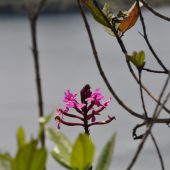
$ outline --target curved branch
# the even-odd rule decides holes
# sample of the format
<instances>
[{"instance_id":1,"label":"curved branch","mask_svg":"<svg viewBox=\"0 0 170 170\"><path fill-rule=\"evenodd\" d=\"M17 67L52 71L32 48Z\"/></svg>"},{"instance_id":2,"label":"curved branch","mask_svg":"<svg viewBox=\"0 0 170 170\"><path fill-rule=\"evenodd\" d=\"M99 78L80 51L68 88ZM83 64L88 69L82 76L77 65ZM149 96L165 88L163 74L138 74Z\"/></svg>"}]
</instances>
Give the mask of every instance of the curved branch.
<instances>
[{"instance_id":1,"label":"curved branch","mask_svg":"<svg viewBox=\"0 0 170 170\"><path fill-rule=\"evenodd\" d=\"M87 19L83 10L80 3L80 0L77 0L81 14L84 21L85 25L90 41L91 46L93 51L93 55L94 55L97 66L99 70L100 74L109 90L118 103L126 110L133 115L137 117L140 117L140 115L134 111L129 108L118 96L111 86L102 68L98 55L95 45L92 34L90 29L90 25L88 23Z\"/></svg>"},{"instance_id":2,"label":"curved branch","mask_svg":"<svg viewBox=\"0 0 170 170\"><path fill-rule=\"evenodd\" d=\"M128 59L128 57L129 57L125 46L122 40L117 33L117 31L116 30L114 26L113 28L108 19L103 12L99 7L97 2L94 0L93 0L94 2L94 3L98 9L101 13L102 15L105 19L109 27L115 35L118 42L122 51L125 56L128 67L132 75L139 85L139 80L133 70ZM153 95L142 83L142 87L151 98L157 103L159 103L160 106L161 104L155 96L153 96ZM164 106L163 105L163 109L167 112L170 113L170 110Z\"/></svg>"},{"instance_id":3,"label":"curved branch","mask_svg":"<svg viewBox=\"0 0 170 170\"><path fill-rule=\"evenodd\" d=\"M170 17L168 17L164 15L163 15L156 11L144 0L140 0L146 8L156 16L167 21L170 21Z\"/></svg>"},{"instance_id":4,"label":"curved branch","mask_svg":"<svg viewBox=\"0 0 170 170\"><path fill-rule=\"evenodd\" d=\"M137 129L145 125L146 125L146 121L142 122L144 123L138 124L133 128L132 135L134 140L141 139L143 138L143 134L137 135Z\"/></svg>"},{"instance_id":5,"label":"curved branch","mask_svg":"<svg viewBox=\"0 0 170 170\"><path fill-rule=\"evenodd\" d=\"M151 121L148 125L143 138L139 144L137 149L128 167L127 166L127 170L131 170L137 160L139 155L141 152L141 151L143 148L145 142L148 137L155 122ZM159 104L156 105L152 118L153 119L151 120L156 119L158 118L163 107L163 105L165 105L168 100L170 96L170 90L166 97L164 101L163 100L163 104L162 104L159 109ZM162 89L161 93L159 97L159 101L161 101L162 98L168 85L170 77L170 74L169 74Z\"/></svg>"},{"instance_id":6,"label":"curved branch","mask_svg":"<svg viewBox=\"0 0 170 170\"><path fill-rule=\"evenodd\" d=\"M144 36L143 34L143 36L148 46L148 47L152 53L156 60L166 73L169 73L169 71L157 55L152 46L149 40L147 35L146 28L143 16L140 8L139 3L140 0L137 0L138 7L139 11L140 20L142 25L143 31Z\"/></svg>"},{"instance_id":7,"label":"curved branch","mask_svg":"<svg viewBox=\"0 0 170 170\"><path fill-rule=\"evenodd\" d=\"M145 120L145 117L144 116L137 113L128 107L118 96L111 86L102 68L98 55L93 38L87 19L83 10L80 3L80 0L77 0L80 11L85 25L85 27L87 31L90 41L90 42L95 60L101 76L103 79L106 85L110 92L119 104L127 111L132 115L138 118ZM156 123L166 123L166 124L170 123L170 119L153 119L148 117L148 119L146 120L151 121L151 120L154 121ZM158 100L159 105L161 105L161 104Z\"/></svg>"}]
</instances>

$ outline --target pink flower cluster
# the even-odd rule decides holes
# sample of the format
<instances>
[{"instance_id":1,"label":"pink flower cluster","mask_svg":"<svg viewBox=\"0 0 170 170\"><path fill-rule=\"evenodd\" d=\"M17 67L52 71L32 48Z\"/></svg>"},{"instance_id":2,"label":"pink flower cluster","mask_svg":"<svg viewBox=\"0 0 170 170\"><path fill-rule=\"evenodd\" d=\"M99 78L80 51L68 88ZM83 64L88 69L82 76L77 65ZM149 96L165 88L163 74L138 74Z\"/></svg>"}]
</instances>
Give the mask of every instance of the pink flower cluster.
<instances>
[{"instance_id":1,"label":"pink flower cluster","mask_svg":"<svg viewBox=\"0 0 170 170\"><path fill-rule=\"evenodd\" d=\"M58 109L57 110L57 115L55 118L58 124L58 128L60 129L60 125L61 123L69 126L80 126L84 127L85 131L85 132L89 134L89 127L95 125L100 125L110 123L115 117L108 116L108 119L104 121L96 121L96 116L100 115L103 110L110 104L111 98L108 100L104 102L101 101L106 97L102 95L99 88L92 92L90 87L88 84L80 91L81 103L78 102L76 93L74 94L69 91L71 90L68 90L64 93L65 95L63 102L65 103L66 107L64 110L60 108ZM80 121L77 122L73 121L75 122L66 121L64 120L64 116L73 118ZM70 109L75 109L78 114L73 114L69 113Z\"/></svg>"}]
</instances>

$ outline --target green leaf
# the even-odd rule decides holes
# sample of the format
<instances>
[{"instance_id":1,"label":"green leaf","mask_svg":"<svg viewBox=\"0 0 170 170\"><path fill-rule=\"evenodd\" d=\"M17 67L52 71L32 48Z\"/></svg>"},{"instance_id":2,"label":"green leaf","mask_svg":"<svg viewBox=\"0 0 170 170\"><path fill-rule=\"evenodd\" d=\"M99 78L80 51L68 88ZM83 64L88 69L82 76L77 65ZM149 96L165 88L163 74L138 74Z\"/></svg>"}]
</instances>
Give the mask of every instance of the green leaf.
<instances>
[{"instance_id":1,"label":"green leaf","mask_svg":"<svg viewBox=\"0 0 170 170\"><path fill-rule=\"evenodd\" d=\"M80 134L75 143L73 147L73 149L71 157L71 161L72 169L75 170L86 170L92 166L92 164L94 157L95 147L93 143L87 134Z\"/></svg>"},{"instance_id":2,"label":"green leaf","mask_svg":"<svg viewBox=\"0 0 170 170\"><path fill-rule=\"evenodd\" d=\"M32 140L30 143L23 145L25 146L20 147L16 155L16 156L13 161L13 169L11 170L30 170L31 160L32 162L33 153L34 153L36 149L37 141Z\"/></svg>"},{"instance_id":3,"label":"green leaf","mask_svg":"<svg viewBox=\"0 0 170 170\"><path fill-rule=\"evenodd\" d=\"M108 27L108 24L105 18L101 13L101 12L94 4L91 0L87 1L85 0L81 2L85 3L84 4L89 10L93 16L95 20L104 26Z\"/></svg>"},{"instance_id":4,"label":"green leaf","mask_svg":"<svg viewBox=\"0 0 170 170\"><path fill-rule=\"evenodd\" d=\"M45 148L39 148L41 149L36 149L33 154L33 156L31 162L30 169L28 170L44 170L45 168L47 156L47 152Z\"/></svg>"},{"instance_id":5,"label":"green leaf","mask_svg":"<svg viewBox=\"0 0 170 170\"><path fill-rule=\"evenodd\" d=\"M12 170L44 170L46 164L47 154L46 150L47 149L43 148L38 149L37 146L37 140L33 140L29 143L24 145L25 146L20 147L17 153L15 158L13 159Z\"/></svg>"},{"instance_id":6,"label":"green leaf","mask_svg":"<svg viewBox=\"0 0 170 170\"><path fill-rule=\"evenodd\" d=\"M55 130L57 129L51 128L47 128L47 130L46 130L48 138L49 138L55 143L55 147L52 151L51 153L54 159L58 162L65 167L69 169L71 169L71 163L70 161L72 149L72 145L71 143L64 134L59 131Z\"/></svg>"},{"instance_id":7,"label":"green leaf","mask_svg":"<svg viewBox=\"0 0 170 170\"><path fill-rule=\"evenodd\" d=\"M145 62L145 55L144 51L140 51L137 56L137 59L140 66L144 66Z\"/></svg>"},{"instance_id":8,"label":"green leaf","mask_svg":"<svg viewBox=\"0 0 170 170\"><path fill-rule=\"evenodd\" d=\"M115 132L106 144L102 150L101 154L100 154L96 168L96 170L108 170L112 160L113 151L115 146L116 133L115 135Z\"/></svg>"},{"instance_id":9,"label":"green leaf","mask_svg":"<svg viewBox=\"0 0 170 170\"><path fill-rule=\"evenodd\" d=\"M11 170L11 162L12 158L11 157L8 153L3 153L5 154L0 154L0 170Z\"/></svg>"},{"instance_id":10,"label":"green leaf","mask_svg":"<svg viewBox=\"0 0 170 170\"><path fill-rule=\"evenodd\" d=\"M25 136L24 131L22 127L19 127L17 133L17 140L18 148L22 147L25 143Z\"/></svg>"},{"instance_id":11,"label":"green leaf","mask_svg":"<svg viewBox=\"0 0 170 170\"><path fill-rule=\"evenodd\" d=\"M30 143L26 144L19 148L18 152L17 152L16 156L13 160L12 165L12 170L44 170L46 162L47 154L45 149L44 148L38 149L37 146L37 140L31 140Z\"/></svg>"},{"instance_id":12,"label":"green leaf","mask_svg":"<svg viewBox=\"0 0 170 170\"><path fill-rule=\"evenodd\" d=\"M139 51L141 52L134 52L132 56L129 56L129 60L139 69L142 69L144 67L145 63L145 55L144 51Z\"/></svg>"}]
</instances>

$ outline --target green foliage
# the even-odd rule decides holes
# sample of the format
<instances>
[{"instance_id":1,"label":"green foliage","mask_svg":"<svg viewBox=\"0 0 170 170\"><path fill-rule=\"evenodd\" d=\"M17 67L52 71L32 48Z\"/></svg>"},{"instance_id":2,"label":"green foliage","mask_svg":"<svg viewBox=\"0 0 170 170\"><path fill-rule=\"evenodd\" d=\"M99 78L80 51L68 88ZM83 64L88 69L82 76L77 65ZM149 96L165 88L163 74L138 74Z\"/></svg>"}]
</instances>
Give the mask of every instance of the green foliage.
<instances>
[{"instance_id":1,"label":"green foliage","mask_svg":"<svg viewBox=\"0 0 170 170\"><path fill-rule=\"evenodd\" d=\"M92 165L92 164L94 157L95 147L93 143L87 134L80 134L75 143L73 146L73 149L71 157L71 161L72 169L75 170L88 170Z\"/></svg>"},{"instance_id":2,"label":"green foliage","mask_svg":"<svg viewBox=\"0 0 170 170\"><path fill-rule=\"evenodd\" d=\"M129 61L133 63L137 68L138 69L140 70L144 67L145 63L145 52L144 51L140 51L138 52L134 52L133 55L129 56Z\"/></svg>"},{"instance_id":3,"label":"green foliage","mask_svg":"<svg viewBox=\"0 0 170 170\"><path fill-rule=\"evenodd\" d=\"M35 139L31 138L29 142L26 142L25 137L25 133L23 128L21 127L18 128L16 136L17 138L18 149L16 153L15 157L12 157L8 154L0 154L0 170L44 170L45 168L47 157L47 153L46 148L42 147L38 147L43 130L45 126L50 120L53 114L51 114L43 118L41 118L40 123L41 121L41 126L39 130L38 135Z\"/></svg>"},{"instance_id":4,"label":"green foliage","mask_svg":"<svg viewBox=\"0 0 170 170\"><path fill-rule=\"evenodd\" d=\"M22 147L25 143L25 135L24 131L22 127L19 127L17 133L17 140L18 148Z\"/></svg>"},{"instance_id":5,"label":"green foliage","mask_svg":"<svg viewBox=\"0 0 170 170\"><path fill-rule=\"evenodd\" d=\"M0 170L11 170L11 162L12 160L11 156L7 153L3 153L5 154L0 154Z\"/></svg>"},{"instance_id":6,"label":"green foliage","mask_svg":"<svg viewBox=\"0 0 170 170\"><path fill-rule=\"evenodd\" d=\"M0 154L0 169L3 170L44 170L46 163L47 156L47 152L45 148L38 148L38 140L36 139L31 139L30 142L26 143L23 143L24 139L23 141L24 138L21 138L21 136L23 137L24 132L22 128L19 128L18 130L17 137L19 145L18 146L18 150L15 157L13 159L10 155L6 154Z\"/></svg>"},{"instance_id":7,"label":"green foliage","mask_svg":"<svg viewBox=\"0 0 170 170\"><path fill-rule=\"evenodd\" d=\"M112 160L112 157L115 145L116 136L115 132L106 144L102 150L101 154L100 154L96 168L96 170L108 170Z\"/></svg>"},{"instance_id":8,"label":"green foliage","mask_svg":"<svg viewBox=\"0 0 170 170\"><path fill-rule=\"evenodd\" d=\"M12 162L12 170L44 170L46 162L47 154L46 149L44 148L39 148L37 147L38 141L36 140L31 140L30 142L20 147L15 157Z\"/></svg>"},{"instance_id":9,"label":"green foliage","mask_svg":"<svg viewBox=\"0 0 170 170\"><path fill-rule=\"evenodd\" d=\"M95 148L93 143L87 134L80 134L77 139L73 146L71 143L64 134L57 130L53 128L48 128L47 131L47 135L55 144L55 148L53 149L51 153L54 159L58 162L63 166L68 169L75 170L87 170L91 167L94 157L94 152Z\"/></svg>"},{"instance_id":10,"label":"green foliage","mask_svg":"<svg viewBox=\"0 0 170 170\"><path fill-rule=\"evenodd\" d=\"M108 24L105 18L101 13L101 12L94 4L91 0L84 2L85 5L89 10L93 16L96 21L105 26L108 27Z\"/></svg>"},{"instance_id":11,"label":"green foliage","mask_svg":"<svg viewBox=\"0 0 170 170\"><path fill-rule=\"evenodd\" d=\"M66 168L69 169L71 169L71 163L70 161L72 149L72 145L71 143L64 134L59 131L55 130L57 129L51 128L47 128L47 136L54 142L55 146L55 147L52 151L51 153L54 159Z\"/></svg>"}]
</instances>

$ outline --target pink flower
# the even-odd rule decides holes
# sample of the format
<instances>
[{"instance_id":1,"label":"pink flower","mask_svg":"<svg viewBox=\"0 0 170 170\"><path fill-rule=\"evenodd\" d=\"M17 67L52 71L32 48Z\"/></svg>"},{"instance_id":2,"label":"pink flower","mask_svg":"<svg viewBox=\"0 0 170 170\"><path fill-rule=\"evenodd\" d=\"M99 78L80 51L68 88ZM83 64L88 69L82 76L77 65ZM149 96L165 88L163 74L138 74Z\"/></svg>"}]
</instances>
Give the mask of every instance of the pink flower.
<instances>
[{"instance_id":1,"label":"pink flower","mask_svg":"<svg viewBox=\"0 0 170 170\"><path fill-rule=\"evenodd\" d=\"M76 98L77 94L73 94L69 91L71 90L68 90L64 93L65 95L63 102L67 105L66 106L68 109L73 108L74 108L77 103Z\"/></svg>"},{"instance_id":2,"label":"pink flower","mask_svg":"<svg viewBox=\"0 0 170 170\"><path fill-rule=\"evenodd\" d=\"M65 110L61 109L62 108L57 109L57 115L55 118L55 119L58 123L58 128L60 128L60 124L64 124L70 126L83 126L85 130L85 133L89 134L89 127L95 125L101 125L109 123L114 119L116 118L114 117L108 116L108 119L104 121L96 121L96 116L100 115L103 110L110 104L111 100L111 98L105 102L103 104L102 100L106 97L102 95L99 88L98 88L93 92L92 92L90 87L87 83L86 87L85 85L81 91L80 90L81 103L79 103L76 97L77 97L77 93L74 94L69 91L71 90L68 90L64 93L65 95L63 102L64 102L66 106ZM64 120L64 116L67 117L69 117L75 119L73 122L68 121ZM75 111L79 113L77 114L73 114L69 113L69 111L71 108L76 110ZM78 120L78 122L75 122L75 120Z\"/></svg>"},{"instance_id":3,"label":"pink flower","mask_svg":"<svg viewBox=\"0 0 170 170\"><path fill-rule=\"evenodd\" d=\"M68 90L64 93L65 95L63 102L66 104L66 110L64 111L68 112L70 108L74 108L81 109L84 107L84 104L80 104L78 103L76 98L77 94L76 93L74 94L69 91L71 90Z\"/></svg>"},{"instance_id":4,"label":"pink flower","mask_svg":"<svg viewBox=\"0 0 170 170\"><path fill-rule=\"evenodd\" d=\"M88 101L94 102L94 105L99 106L101 106L101 103L100 102L104 97L101 93L99 88L97 88L91 95L90 97L85 100Z\"/></svg>"}]
</instances>

